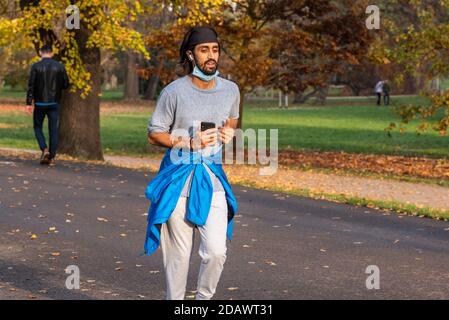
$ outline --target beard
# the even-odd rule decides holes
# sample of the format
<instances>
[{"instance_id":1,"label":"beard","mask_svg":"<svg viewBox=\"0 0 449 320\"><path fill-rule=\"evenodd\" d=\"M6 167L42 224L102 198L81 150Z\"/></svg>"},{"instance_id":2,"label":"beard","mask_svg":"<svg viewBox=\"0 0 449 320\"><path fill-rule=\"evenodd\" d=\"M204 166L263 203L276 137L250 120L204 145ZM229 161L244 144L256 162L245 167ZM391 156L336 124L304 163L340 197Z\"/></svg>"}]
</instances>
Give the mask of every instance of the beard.
<instances>
[{"instance_id":1,"label":"beard","mask_svg":"<svg viewBox=\"0 0 449 320\"><path fill-rule=\"evenodd\" d=\"M215 59L210 59L206 61L201 65L195 59L195 63L198 68L199 68L201 72L208 76L213 75L215 74L218 68L218 61L213 60ZM214 68L210 69L206 69L206 65L210 62L214 62L215 64Z\"/></svg>"}]
</instances>

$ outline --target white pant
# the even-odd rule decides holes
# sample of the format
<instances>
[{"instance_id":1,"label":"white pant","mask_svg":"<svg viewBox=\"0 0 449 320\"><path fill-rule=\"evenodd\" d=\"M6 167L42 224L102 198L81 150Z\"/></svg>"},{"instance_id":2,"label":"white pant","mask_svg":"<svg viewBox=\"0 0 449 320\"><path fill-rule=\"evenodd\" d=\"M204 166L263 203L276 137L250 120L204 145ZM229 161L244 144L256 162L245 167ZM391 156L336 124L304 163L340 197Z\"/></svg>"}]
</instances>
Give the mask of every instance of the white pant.
<instances>
[{"instance_id":1,"label":"white pant","mask_svg":"<svg viewBox=\"0 0 449 320\"><path fill-rule=\"evenodd\" d=\"M190 258L193 246L194 232L195 226L185 219L187 201L187 197L179 197L176 207L167 222L161 226L161 246L162 250L164 267L166 275L167 295L167 300L183 300L185 296L189 266ZM215 293L222 271L226 256L227 206L225 191L220 192L214 192L208 217L205 226L198 226L201 238L199 254L202 259L197 284L196 300L210 300Z\"/></svg>"}]
</instances>

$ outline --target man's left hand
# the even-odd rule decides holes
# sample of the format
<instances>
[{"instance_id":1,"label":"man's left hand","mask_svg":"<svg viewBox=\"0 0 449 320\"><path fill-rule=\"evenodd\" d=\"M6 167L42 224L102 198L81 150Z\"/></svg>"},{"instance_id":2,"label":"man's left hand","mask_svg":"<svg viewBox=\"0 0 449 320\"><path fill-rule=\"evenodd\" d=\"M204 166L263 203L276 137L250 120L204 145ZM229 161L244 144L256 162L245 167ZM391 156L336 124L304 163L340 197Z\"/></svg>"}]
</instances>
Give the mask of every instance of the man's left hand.
<instances>
[{"instance_id":1,"label":"man's left hand","mask_svg":"<svg viewBox=\"0 0 449 320\"><path fill-rule=\"evenodd\" d=\"M225 144L229 143L232 139L234 137L235 131L233 128L225 126L219 129L220 140Z\"/></svg>"},{"instance_id":2,"label":"man's left hand","mask_svg":"<svg viewBox=\"0 0 449 320\"><path fill-rule=\"evenodd\" d=\"M27 114L32 115L34 110L34 106L30 105L28 105L27 104L26 109Z\"/></svg>"}]
</instances>

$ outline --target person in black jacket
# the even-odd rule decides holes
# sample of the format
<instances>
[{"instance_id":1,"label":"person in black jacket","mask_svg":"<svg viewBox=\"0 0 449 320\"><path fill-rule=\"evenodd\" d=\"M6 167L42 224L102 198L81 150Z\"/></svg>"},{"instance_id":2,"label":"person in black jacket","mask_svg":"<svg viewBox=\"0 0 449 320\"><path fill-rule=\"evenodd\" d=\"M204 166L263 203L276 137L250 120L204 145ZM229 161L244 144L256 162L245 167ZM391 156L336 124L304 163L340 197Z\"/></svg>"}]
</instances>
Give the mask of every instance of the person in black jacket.
<instances>
[{"instance_id":1,"label":"person in black jacket","mask_svg":"<svg viewBox=\"0 0 449 320\"><path fill-rule=\"evenodd\" d=\"M390 101L390 89L389 81L385 79L383 87L384 103L385 106L388 106Z\"/></svg>"},{"instance_id":2,"label":"person in black jacket","mask_svg":"<svg viewBox=\"0 0 449 320\"><path fill-rule=\"evenodd\" d=\"M51 46L45 44L39 51L42 60L32 65L29 77L27 95L26 99L27 111L30 115L33 114L33 127L38 144L42 152L40 163L43 164L54 165L58 141L59 107L62 91L69 87L69 80L64 65L54 60ZM48 149L42 127L46 115L48 119L49 141L50 148ZM34 108L32 104L34 100Z\"/></svg>"}]
</instances>

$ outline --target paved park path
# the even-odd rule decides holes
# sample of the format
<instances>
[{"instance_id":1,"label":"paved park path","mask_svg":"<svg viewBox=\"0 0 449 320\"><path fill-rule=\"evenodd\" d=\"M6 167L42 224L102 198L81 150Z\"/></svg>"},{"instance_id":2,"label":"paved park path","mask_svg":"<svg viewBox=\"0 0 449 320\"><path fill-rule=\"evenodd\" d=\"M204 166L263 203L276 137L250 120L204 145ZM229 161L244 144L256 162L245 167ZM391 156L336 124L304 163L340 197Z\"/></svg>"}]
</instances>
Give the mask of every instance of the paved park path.
<instances>
[{"instance_id":1,"label":"paved park path","mask_svg":"<svg viewBox=\"0 0 449 320\"><path fill-rule=\"evenodd\" d=\"M215 299L383 299L387 298L422 299L449 299L449 222L392 214L369 209L241 187L233 186L239 205L233 242L228 243L228 257ZM148 202L143 195L145 187L154 175L147 170L138 170L65 161L58 161L57 167L42 167L32 160L17 157L0 155L0 299L164 299L164 278L160 249L151 257L139 256L143 246L146 225ZM69 264L79 266L82 284L79 290L68 290L65 286L66 275L64 271ZM380 290L367 290L365 270L371 264L380 268ZM188 285L188 291L194 290L199 264L197 234Z\"/></svg>"},{"instance_id":2,"label":"paved park path","mask_svg":"<svg viewBox=\"0 0 449 320\"><path fill-rule=\"evenodd\" d=\"M308 190L313 193L322 193L362 198L371 200L390 201L407 205L411 204L421 208L427 208L445 211L449 211L449 188L433 184L407 182L395 180L326 173L314 171L305 171L291 168L279 167L274 175L261 176L258 170L263 167L233 165L223 165L224 169L231 183L250 183L265 188L276 186L284 190ZM160 159L141 158L117 156L105 156L105 160L112 165L128 168L148 169L155 172L159 169Z\"/></svg>"},{"instance_id":3,"label":"paved park path","mask_svg":"<svg viewBox=\"0 0 449 320\"><path fill-rule=\"evenodd\" d=\"M274 186L284 191L292 191L305 190L313 194L342 195L348 198L366 199L372 201L393 202L402 206L413 205L418 208L425 208L449 212L449 187L441 186L436 184L409 182L373 177L363 177L322 172L315 170L306 171L287 166L281 166L276 170L274 175L263 176L259 174L260 167L245 165L224 165L223 167L231 183L255 186L261 189L270 189ZM106 163L115 166L133 169L140 169L155 172L159 169L161 157L137 157L104 155ZM5 148L0 148L0 154L15 156L26 156L31 159L39 157L39 153L33 150Z\"/></svg>"}]
</instances>

